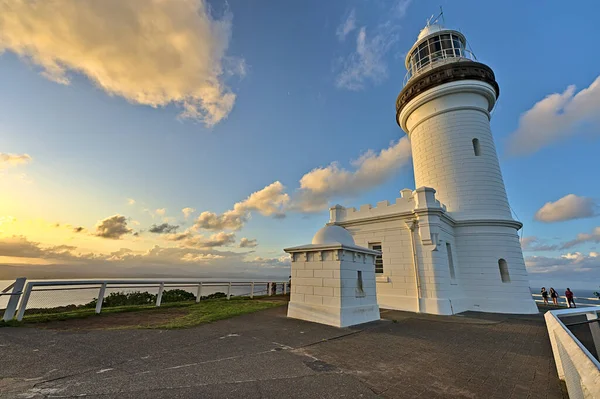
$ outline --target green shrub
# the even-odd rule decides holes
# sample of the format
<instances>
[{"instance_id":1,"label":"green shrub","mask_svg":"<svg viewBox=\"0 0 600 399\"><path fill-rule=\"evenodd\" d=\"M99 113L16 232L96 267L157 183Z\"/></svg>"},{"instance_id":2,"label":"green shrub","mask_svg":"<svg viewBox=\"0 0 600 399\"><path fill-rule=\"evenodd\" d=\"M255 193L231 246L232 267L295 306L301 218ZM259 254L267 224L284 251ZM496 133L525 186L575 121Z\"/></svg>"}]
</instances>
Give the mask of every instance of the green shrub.
<instances>
[{"instance_id":1,"label":"green shrub","mask_svg":"<svg viewBox=\"0 0 600 399\"><path fill-rule=\"evenodd\" d=\"M172 290L167 290L163 292L162 302L166 303L170 302L193 301L197 298L195 295L187 291L180 289L174 289Z\"/></svg>"},{"instance_id":2,"label":"green shrub","mask_svg":"<svg viewBox=\"0 0 600 399\"><path fill-rule=\"evenodd\" d=\"M121 292L111 293L104 298L102 307L130 306L133 305L150 305L156 303L157 295L146 292ZM180 289L173 289L171 290L165 290L163 293L161 302L164 303L180 302L185 301L193 301L197 298L193 293ZM211 299L224 298L228 295L222 292L218 292L206 296L202 296L201 299ZM96 298L88 303L78 307L89 308L95 308L97 302Z\"/></svg>"}]
</instances>

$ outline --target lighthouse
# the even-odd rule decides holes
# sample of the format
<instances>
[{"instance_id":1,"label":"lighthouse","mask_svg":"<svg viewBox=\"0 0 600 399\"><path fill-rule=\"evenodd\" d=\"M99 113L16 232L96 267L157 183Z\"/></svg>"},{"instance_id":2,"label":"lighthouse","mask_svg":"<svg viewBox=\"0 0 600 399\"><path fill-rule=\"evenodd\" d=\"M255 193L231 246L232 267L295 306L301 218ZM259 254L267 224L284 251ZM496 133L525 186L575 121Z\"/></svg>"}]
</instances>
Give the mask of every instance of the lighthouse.
<instances>
[{"instance_id":1,"label":"lighthouse","mask_svg":"<svg viewBox=\"0 0 600 399\"><path fill-rule=\"evenodd\" d=\"M499 95L499 88L492 70L487 65L477 62L474 55L467 49L465 36L457 31L443 28L439 25L428 25L423 29L406 57L407 72L404 86L396 102L396 114L397 122L410 138L416 186L434 187L437 199L446 205L448 211L456 220L512 220L511 214L490 126L490 112L493 108Z\"/></svg>"},{"instance_id":2,"label":"lighthouse","mask_svg":"<svg viewBox=\"0 0 600 399\"><path fill-rule=\"evenodd\" d=\"M523 224L513 219L490 126L491 113L501 91L491 68L477 60L468 48L466 37L459 31L428 23L408 52L405 61L407 72L396 105L396 122L408 136L411 144L416 188L401 189L395 201L383 200L374 205L365 204L357 208L338 205L331 207L329 224L342 227L349 232L356 246L378 252L374 264L377 304L382 308L437 314L452 314L468 311L529 314L539 312L532 298L518 233ZM309 298L310 300L326 302L328 298ZM355 292L347 289L348 296ZM349 280L339 284L352 284Z\"/></svg>"}]
</instances>

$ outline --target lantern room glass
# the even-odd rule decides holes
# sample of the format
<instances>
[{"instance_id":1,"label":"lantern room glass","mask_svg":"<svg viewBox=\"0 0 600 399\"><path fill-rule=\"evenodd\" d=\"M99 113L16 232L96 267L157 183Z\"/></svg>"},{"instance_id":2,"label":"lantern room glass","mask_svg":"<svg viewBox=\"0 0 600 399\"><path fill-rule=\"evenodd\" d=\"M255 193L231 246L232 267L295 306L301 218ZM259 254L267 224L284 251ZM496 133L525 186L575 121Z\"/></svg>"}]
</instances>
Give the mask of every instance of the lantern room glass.
<instances>
[{"instance_id":1,"label":"lantern room glass","mask_svg":"<svg viewBox=\"0 0 600 399\"><path fill-rule=\"evenodd\" d=\"M474 56L465 48L465 44L458 35L450 33L440 33L425 40L415 48L410 57L408 74L407 78L410 78L424 68L438 61L450 58L463 58L474 59Z\"/></svg>"}]
</instances>

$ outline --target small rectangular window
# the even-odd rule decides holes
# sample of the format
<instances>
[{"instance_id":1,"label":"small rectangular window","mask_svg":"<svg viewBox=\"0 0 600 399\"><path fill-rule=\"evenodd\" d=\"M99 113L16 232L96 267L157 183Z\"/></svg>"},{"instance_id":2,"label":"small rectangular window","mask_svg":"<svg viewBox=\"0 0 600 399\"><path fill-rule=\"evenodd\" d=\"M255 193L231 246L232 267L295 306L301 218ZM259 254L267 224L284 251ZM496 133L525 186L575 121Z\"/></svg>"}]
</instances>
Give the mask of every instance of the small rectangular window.
<instances>
[{"instance_id":1,"label":"small rectangular window","mask_svg":"<svg viewBox=\"0 0 600 399\"><path fill-rule=\"evenodd\" d=\"M357 282L356 293L356 297L364 297L365 295L364 289L363 286L362 271L357 271Z\"/></svg>"},{"instance_id":2,"label":"small rectangular window","mask_svg":"<svg viewBox=\"0 0 600 399\"><path fill-rule=\"evenodd\" d=\"M455 272L452 255L451 245L450 243L446 243L446 247L448 260L449 270L451 279L454 280L455 278Z\"/></svg>"},{"instance_id":3,"label":"small rectangular window","mask_svg":"<svg viewBox=\"0 0 600 399\"><path fill-rule=\"evenodd\" d=\"M383 259L382 255L377 255L375 259L375 273L383 273ZM381 243L374 243L369 245L372 250L382 251L382 247Z\"/></svg>"},{"instance_id":4,"label":"small rectangular window","mask_svg":"<svg viewBox=\"0 0 600 399\"><path fill-rule=\"evenodd\" d=\"M477 138L473 138L472 143L475 156L480 156L481 154L481 150L479 141Z\"/></svg>"},{"instance_id":5,"label":"small rectangular window","mask_svg":"<svg viewBox=\"0 0 600 399\"><path fill-rule=\"evenodd\" d=\"M499 259L498 263L501 279L503 283L508 283L511 281L510 278L508 267L507 263L505 259Z\"/></svg>"}]
</instances>

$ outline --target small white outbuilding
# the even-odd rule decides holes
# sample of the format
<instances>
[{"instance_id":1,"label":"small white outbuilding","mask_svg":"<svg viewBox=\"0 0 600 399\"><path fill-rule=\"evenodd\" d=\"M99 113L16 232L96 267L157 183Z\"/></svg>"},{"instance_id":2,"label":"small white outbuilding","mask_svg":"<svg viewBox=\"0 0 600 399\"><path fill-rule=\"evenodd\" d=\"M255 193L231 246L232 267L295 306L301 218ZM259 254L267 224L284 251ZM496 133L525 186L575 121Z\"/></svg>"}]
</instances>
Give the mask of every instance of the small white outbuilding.
<instances>
[{"instance_id":1,"label":"small white outbuilding","mask_svg":"<svg viewBox=\"0 0 600 399\"><path fill-rule=\"evenodd\" d=\"M288 311L289 317L340 327L346 327L378 320L380 316L376 293L375 272L375 259L381 252L355 245L353 237L345 228L333 225L322 227L314 236L311 244L284 249L291 255L291 295Z\"/></svg>"}]
</instances>

